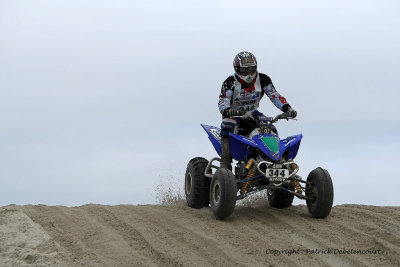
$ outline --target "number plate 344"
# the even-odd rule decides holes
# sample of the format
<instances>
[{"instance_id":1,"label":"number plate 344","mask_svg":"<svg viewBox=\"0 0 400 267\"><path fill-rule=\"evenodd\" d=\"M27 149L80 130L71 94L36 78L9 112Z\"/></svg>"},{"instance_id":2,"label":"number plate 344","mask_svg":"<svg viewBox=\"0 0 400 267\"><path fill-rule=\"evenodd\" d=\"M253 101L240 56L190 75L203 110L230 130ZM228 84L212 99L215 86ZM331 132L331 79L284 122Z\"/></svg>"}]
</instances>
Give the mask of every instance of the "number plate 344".
<instances>
[{"instance_id":1,"label":"number plate 344","mask_svg":"<svg viewBox=\"0 0 400 267\"><path fill-rule=\"evenodd\" d=\"M270 180L283 180L289 177L289 170L287 169L267 169L266 172L266 177L269 178L273 178Z\"/></svg>"}]
</instances>

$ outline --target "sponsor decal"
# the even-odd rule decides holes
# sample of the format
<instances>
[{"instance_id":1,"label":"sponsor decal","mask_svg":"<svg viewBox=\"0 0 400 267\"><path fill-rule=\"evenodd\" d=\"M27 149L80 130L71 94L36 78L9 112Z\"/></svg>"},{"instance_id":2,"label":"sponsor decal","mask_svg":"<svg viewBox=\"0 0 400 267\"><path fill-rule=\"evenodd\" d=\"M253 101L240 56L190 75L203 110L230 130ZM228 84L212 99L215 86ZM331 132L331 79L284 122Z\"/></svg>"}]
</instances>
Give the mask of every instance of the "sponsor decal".
<instances>
[{"instance_id":1,"label":"sponsor decal","mask_svg":"<svg viewBox=\"0 0 400 267\"><path fill-rule=\"evenodd\" d=\"M272 182L283 182L286 178L272 177L268 179Z\"/></svg>"},{"instance_id":2,"label":"sponsor decal","mask_svg":"<svg viewBox=\"0 0 400 267\"><path fill-rule=\"evenodd\" d=\"M255 89L255 86L253 85L250 87L248 87L242 90L240 94L242 96L246 96L252 94Z\"/></svg>"},{"instance_id":3,"label":"sponsor decal","mask_svg":"<svg viewBox=\"0 0 400 267\"><path fill-rule=\"evenodd\" d=\"M208 130L217 141L221 142L220 131L219 129L213 128L209 128Z\"/></svg>"},{"instance_id":4,"label":"sponsor decal","mask_svg":"<svg viewBox=\"0 0 400 267\"><path fill-rule=\"evenodd\" d=\"M251 139L244 137L242 137L243 139L253 144L255 144L255 142Z\"/></svg>"},{"instance_id":5,"label":"sponsor decal","mask_svg":"<svg viewBox=\"0 0 400 267\"><path fill-rule=\"evenodd\" d=\"M279 96L279 101L280 99L281 103L286 104L287 103L286 99L282 96Z\"/></svg>"},{"instance_id":6,"label":"sponsor decal","mask_svg":"<svg viewBox=\"0 0 400 267\"><path fill-rule=\"evenodd\" d=\"M236 102L237 107L238 106L242 106L254 104L256 103L256 100L250 100L248 101L243 101L239 102L241 101Z\"/></svg>"},{"instance_id":7,"label":"sponsor decal","mask_svg":"<svg viewBox=\"0 0 400 267\"><path fill-rule=\"evenodd\" d=\"M291 138L291 139L284 141L286 142L285 146L287 146L292 142L296 139L295 138Z\"/></svg>"},{"instance_id":8,"label":"sponsor decal","mask_svg":"<svg viewBox=\"0 0 400 267\"><path fill-rule=\"evenodd\" d=\"M252 98L254 99L259 98L260 94L255 94Z\"/></svg>"}]
</instances>

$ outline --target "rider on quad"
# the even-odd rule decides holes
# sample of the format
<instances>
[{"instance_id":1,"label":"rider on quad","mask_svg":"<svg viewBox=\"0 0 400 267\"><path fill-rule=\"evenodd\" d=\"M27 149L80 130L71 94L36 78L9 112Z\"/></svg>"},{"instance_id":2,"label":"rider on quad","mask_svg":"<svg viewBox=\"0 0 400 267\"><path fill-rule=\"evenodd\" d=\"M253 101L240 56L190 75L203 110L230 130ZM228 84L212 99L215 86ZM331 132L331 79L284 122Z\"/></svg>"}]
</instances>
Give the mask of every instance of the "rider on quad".
<instances>
[{"instance_id":1,"label":"rider on quad","mask_svg":"<svg viewBox=\"0 0 400 267\"><path fill-rule=\"evenodd\" d=\"M242 115L246 112L250 113L254 116L259 116L263 114L256 110L261 99L265 93L277 108L287 113L289 117L296 117L297 113L287 102L285 98L276 91L269 76L257 71L257 62L255 57L251 52L243 51L236 55L233 62L235 73L227 78L223 83L219 99L218 106L223 118L221 125L222 150L220 166L232 170L231 165L232 159L229 148L229 133L233 132L236 127L247 129L250 131L256 127L252 118L233 119L234 116Z\"/></svg>"}]
</instances>

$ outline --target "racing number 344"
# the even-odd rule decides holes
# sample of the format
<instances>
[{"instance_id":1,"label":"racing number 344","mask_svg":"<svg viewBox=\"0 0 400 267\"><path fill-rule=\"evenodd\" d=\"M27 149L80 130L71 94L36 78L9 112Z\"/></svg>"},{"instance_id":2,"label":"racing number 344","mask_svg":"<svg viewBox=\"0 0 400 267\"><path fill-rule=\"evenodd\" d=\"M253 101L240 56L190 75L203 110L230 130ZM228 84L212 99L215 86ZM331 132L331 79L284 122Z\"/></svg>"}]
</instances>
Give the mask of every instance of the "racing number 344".
<instances>
[{"instance_id":1,"label":"racing number 344","mask_svg":"<svg viewBox=\"0 0 400 267\"><path fill-rule=\"evenodd\" d=\"M243 112L244 111L250 111L254 110L254 105L250 106L245 107L247 108L243 107L240 107L239 110Z\"/></svg>"},{"instance_id":2,"label":"racing number 344","mask_svg":"<svg viewBox=\"0 0 400 267\"><path fill-rule=\"evenodd\" d=\"M276 170L270 169L268 173L268 176L273 177L277 177L282 176L280 177L285 177L285 171L283 170Z\"/></svg>"}]
</instances>

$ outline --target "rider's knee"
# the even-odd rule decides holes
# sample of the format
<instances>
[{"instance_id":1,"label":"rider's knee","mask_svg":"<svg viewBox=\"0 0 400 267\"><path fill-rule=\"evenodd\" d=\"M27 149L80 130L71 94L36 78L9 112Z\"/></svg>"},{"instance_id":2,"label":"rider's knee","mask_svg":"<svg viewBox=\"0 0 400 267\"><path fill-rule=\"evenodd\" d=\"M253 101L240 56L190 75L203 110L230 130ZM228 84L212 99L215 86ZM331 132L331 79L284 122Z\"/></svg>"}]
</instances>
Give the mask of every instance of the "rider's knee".
<instances>
[{"instance_id":1,"label":"rider's knee","mask_svg":"<svg viewBox=\"0 0 400 267\"><path fill-rule=\"evenodd\" d=\"M237 124L236 120L229 118L224 118L221 124L221 133L220 133L222 138L230 136L229 135L229 133L233 133L235 129L236 126L237 128Z\"/></svg>"}]
</instances>

